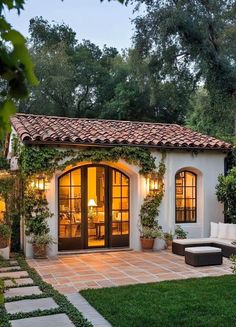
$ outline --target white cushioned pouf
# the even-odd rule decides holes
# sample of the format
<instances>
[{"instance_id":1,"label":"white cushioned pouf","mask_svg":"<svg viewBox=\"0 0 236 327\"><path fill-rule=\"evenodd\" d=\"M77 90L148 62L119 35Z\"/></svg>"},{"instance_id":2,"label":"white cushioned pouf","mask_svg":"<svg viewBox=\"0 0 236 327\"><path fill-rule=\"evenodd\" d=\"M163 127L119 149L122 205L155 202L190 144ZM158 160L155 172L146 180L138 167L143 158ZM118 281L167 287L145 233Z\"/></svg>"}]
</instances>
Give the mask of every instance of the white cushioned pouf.
<instances>
[{"instance_id":1,"label":"white cushioned pouf","mask_svg":"<svg viewBox=\"0 0 236 327\"><path fill-rule=\"evenodd\" d=\"M227 238L231 240L236 240L236 224L229 224L228 232L228 236Z\"/></svg>"},{"instance_id":2,"label":"white cushioned pouf","mask_svg":"<svg viewBox=\"0 0 236 327\"><path fill-rule=\"evenodd\" d=\"M221 223L221 222L219 223L218 238L226 239L229 239L230 224Z\"/></svg>"},{"instance_id":3,"label":"white cushioned pouf","mask_svg":"<svg viewBox=\"0 0 236 327\"><path fill-rule=\"evenodd\" d=\"M215 253L222 252L221 248L207 246L203 246L201 247L193 247L185 248L185 252L196 253Z\"/></svg>"},{"instance_id":4,"label":"white cushioned pouf","mask_svg":"<svg viewBox=\"0 0 236 327\"><path fill-rule=\"evenodd\" d=\"M213 238L217 238L218 236L219 228L219 224L214 222L211 222L210 225L210 232L211 230L210 235L210 237Z\"/></svg>"}]
</instances>

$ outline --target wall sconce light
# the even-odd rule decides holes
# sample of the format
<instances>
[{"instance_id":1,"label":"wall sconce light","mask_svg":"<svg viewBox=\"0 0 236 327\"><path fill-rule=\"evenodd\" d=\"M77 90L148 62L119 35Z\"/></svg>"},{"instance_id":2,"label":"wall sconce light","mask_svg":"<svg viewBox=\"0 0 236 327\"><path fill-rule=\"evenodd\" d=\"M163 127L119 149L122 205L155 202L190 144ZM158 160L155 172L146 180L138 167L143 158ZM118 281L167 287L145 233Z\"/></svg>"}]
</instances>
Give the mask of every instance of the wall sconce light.
<instances>
[{"instance_id":1,"label":"wall sconce light","mask_svg":"<svg viewBox=\"0 0 236 327\"><path fill-rule=\"evenodd\" d=\"M160 187L159 182L160 182L157 174L155 173L151 173L146 179L146 183L147 193L154 193L158 192L158 191Z\"/></svg>"},{"instance_id":2,"label":"wall sconce light","mask_svg":"<svg viewBox=\"0 0 236 327\"><path fill-rule=\"evenodd\" d=\"M44 192L46 191L48 187L48 183L45 176L43 175L38 175L40 176L35 176L37 177L33 180L32 185L37 191Z\"/></svg>"}]
</instances>

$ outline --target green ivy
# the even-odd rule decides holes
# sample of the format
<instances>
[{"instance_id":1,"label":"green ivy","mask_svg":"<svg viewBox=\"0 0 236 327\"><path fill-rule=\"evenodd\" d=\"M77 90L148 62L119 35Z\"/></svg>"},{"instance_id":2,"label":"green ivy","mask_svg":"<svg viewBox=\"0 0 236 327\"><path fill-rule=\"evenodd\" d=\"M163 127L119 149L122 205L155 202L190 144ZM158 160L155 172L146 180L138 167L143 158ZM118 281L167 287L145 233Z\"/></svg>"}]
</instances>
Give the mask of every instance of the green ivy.
<instances>
[{"instance_id":1,"label":"green ivy","mask_svg":"<svg viewBox=\"0 0 236 327\"><path fill-rule=\"evenodd\" d=\"M123 159L128 163L138 165L140 168L139 174L145 175L154 171L156 167L155 163L155 159L147 149L136 147L115 147L107 149L92 148L80 151L69 150L65 151L56 149L51 147L32 147L26 146L21 148L19 162L22 173L26 176L43 173L49 175L53 173L57 170L63 170L70 165L75 165L79 162L85 162L87 161L96 163L103 161L117 162L119 159Z\"/></svg>"},{"instance_id":2,"label":"green ivy","mask_svg":"<svg viewBox=\"0 0 236 327\"><path fill-rule=\"evenodd\" d=\"M125 160L127 163L136 165L140 167L139 174L146 176L155 173L159 181L160 188L158 192L154 194L148 194L141 208L140 215L141 225L144 227L154 227L155 224L158 224L156 218L159 213L159 207L164 194L164 189L163 178L166 170L164 162L165 154L162 155L162 159L159 164L158 169L155 164L155 159L149 150L140 147L120 146L106 149L102 148L92 148L78 151L72 150L63 150L46 146L25 146L20 148L19 154L19 166L23 177L26 181L26 185L24 193L24 201L27 235L40 235L50 232L46 220L51 216L48 208L48 204L46 198L38 197L34 190L29 187L30 183L30 179L39 174L43 174L49 177L57 170L63 171L66 167L75 165L82 162L90 162L95 163L102 162L117 162L121 159Z\"/></svg>"},{"instance_id":3,"label":"green ivy","mask_svg":"<svg viewBox=\"0 0 236 327\"><path fill-rule=\"evenodd\" d=\"M153 229L160 229L157 218L159 214L159 207L162 201L164 194L164 183L163 181L166 169L164 162L165 158L165 154L162 154L162 158L159 164L158 169L156 173L156 176L159 182L159 188L157 192L147 194L141 207L140 214L141 233L146 227L150 231Z\"/></svg>"}]
</instances>

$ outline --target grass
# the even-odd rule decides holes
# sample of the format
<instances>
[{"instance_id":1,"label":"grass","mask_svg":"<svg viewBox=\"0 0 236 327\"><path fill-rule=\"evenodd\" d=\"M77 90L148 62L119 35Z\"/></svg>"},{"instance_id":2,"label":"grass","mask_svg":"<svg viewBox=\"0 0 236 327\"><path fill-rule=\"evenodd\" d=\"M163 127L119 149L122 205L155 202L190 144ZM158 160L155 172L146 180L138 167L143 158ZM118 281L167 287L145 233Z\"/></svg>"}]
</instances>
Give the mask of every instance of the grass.
<instances>
[{"instance_id":1,"label":"grass","mask_svg":"<svg viewBox=\"0 0 236 327\"><path fill-rule=\"evenodd\" d=\"M231 276L212 277L155 283L134 285L100 289L90 289L81 291L81 293L89 302L93 306L111 323L113 327L137 327L150 326L181 327L232 327L236 326L236 276Z\"/></svg>"}]
</instances>

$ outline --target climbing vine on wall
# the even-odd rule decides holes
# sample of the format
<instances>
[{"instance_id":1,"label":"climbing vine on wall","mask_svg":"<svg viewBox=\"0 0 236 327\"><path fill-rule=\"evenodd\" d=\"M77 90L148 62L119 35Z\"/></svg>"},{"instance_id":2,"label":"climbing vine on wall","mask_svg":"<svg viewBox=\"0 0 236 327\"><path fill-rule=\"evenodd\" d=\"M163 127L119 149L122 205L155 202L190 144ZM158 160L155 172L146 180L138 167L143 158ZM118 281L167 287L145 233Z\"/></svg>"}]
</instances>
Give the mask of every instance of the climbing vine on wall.
<instances>
[{"instance_id":1,"label":"climbing vine on wall","mask_svg":"<svg viewBox=\"0 0 236 327\"><path fill-rule=\"evenodd\" d=\"M19 158L19 163L22 173L26 176L42 173L50 175L57 170L64 170L67 166L79 164L77 162L100 162L102 161L117 162L120 158L131 164L139 165L140 169L139 173L143 175L150 173L156 169L155 159L148 150L136 147L115 147L108 149L95 149L93 148L79 151L69 150L65 151L49 147L21 147Z\"/></svg>"},{"instance_id":2,"label":"climbing vine on wall","mask_svg":"<svg viewBox=\"0 0 236 327\"><path fill-rule=\"evenodd\" d=\"M140 214L142 224L150 224L154 224L155 216L159 215L159 207L164 194L164 187L163 180L165 172L165 166L164 161L165 155L162 153L162 158L157 169L155 159L147 149L136 147L123 146L104 149L105 148L93 148L82 150L69 150L61 149L45 146L24 146L18 149L19 163L21 173L26 185L24 193L25 197L25 217L28 234L33 234L35 230L41 230L43 234L48 232L47 220L51 215L48 209L48 204L45 197L39 197L32 192L29 181L35 176L39 174L43 174L49 177L56 171L60 170L62 171L69 166L74 166L80 162L89 162L96 163L104 161L111 162L116 162L121 159L125 160L127 163L136 165L140 167L139 173L147 177L150 174L155 174L159 182L159 188L158 192L153 194L149 193L144 200ZM149 218L149 223L147 221Z\"/></svg>"},{"instance_id":3,"label":"climbing vine on wall","mask_svg":"<svg viewBox=\"0 0 236 327\"><path fill-rule=\"evenodd\" d=\"M165 157L165 153L162 153L162 158L159 164L158 169L154 174L155 174L158 181L158 186L159 184L158 190L154 192L149 192L145 198L140 211L140 231L142 236L145 237L151 237L152 239L153 231L162 229L161 228L158 222L159 208L163 198L164 194L164 177L166 170L165 164L164 163Z\"/></svg>"}]
</instances>

